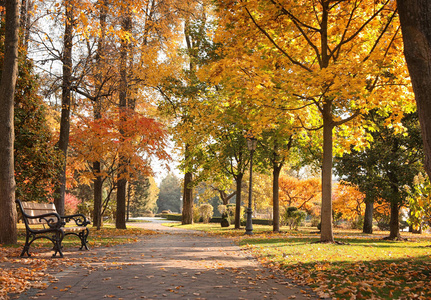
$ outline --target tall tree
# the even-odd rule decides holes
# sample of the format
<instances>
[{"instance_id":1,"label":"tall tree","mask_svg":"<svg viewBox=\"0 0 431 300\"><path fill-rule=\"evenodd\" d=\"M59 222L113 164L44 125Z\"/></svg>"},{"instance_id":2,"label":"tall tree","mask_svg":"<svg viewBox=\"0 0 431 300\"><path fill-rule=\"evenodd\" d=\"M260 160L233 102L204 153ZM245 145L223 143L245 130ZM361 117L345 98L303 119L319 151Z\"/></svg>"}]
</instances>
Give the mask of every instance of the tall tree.
<instances>
[{"instance_id":1,"label":"tall tree","mask_svg":"<svg viewBox=\"0 0 431 300\"><path fill-rule=\"evenodd\" d=\"M72 58L74 15L74 4L72 0L65 0L64 3L65 15L64 24L63 47L64 45L62 60L62 87L61 110L60 131L58 143L58 148L62 151L63 155L60 178L60 184L56 191L54 202L57 210L60 214L64 214L64 199L66 188L66 178L67 152L69 143L70 125L71 100L72 72Z\"/></svg>"},{"instance_id":2,"label":"tall tree","mask_svg":"<svg viewBox=\"0 0 431 300\"><path fill-rule=\"evenodd\" d=\"M181 184L178 178L174 174L170 173L161 181L159 188L160 190L157 201L158 212L162 212L164 210L170 210L173 212L179 212L181 207Z\"/></svg>"},{"instance_id":3,"label":"tall tree","mask_svg":"<svg viewBox=\"0 0 431 300\"><path fill-rule=\"evenodd\" d=\"M320 130L318 139L322 151L322 219L321 242L333 242L332 209L332 162L334 149L341 152L352 143L358 144L358 140L348 138L363 134L360 111L364 112L385 102L410 101L406 87L407 74L396 50L399 46L399 33L394 0L377 1L371 0L350 1L320 0L280 1L264 0L242 1L225 1L218 1L221 24L219 38L229 45L224 53L226 58L210 69L214 81L232 85L236 84L236 89L247 93L250 100L272 108L287 111L301 122L304 128ZM255 121L255 127L262 127L267 116L263 115ZM400 110L401 105L394 105L391 109ZM389 81L398 81L397 85L391 85Z\"/></svg>"},{"instance_id":4,"label":"tall tree","mask_svg":"<svg viewBox=\"0 0 431 300\"><path fill-rule=\"evenodd\" d=\"M5 34L4 38L5 50L1 73L0 86L0 105L2 108L0 111L0 211L0 243L4 244L16 243L17 237L15 197L14 158L14 95L18 69L19 17L19 0L7 0L4 2L6 13L4 29Z\"/></svg>"},{"instance_id":5,"label":"tall tree","mask_svg":"<svg viewBox=\"0 0 431 300\"><path fill-rule=\"evenodd\" d=\"M429 72L431 64L431 2L426 0L397 0L404 43L404 51L416 99L417 109L422 133L425 156L425 169L431 179L431 93L428 92L431 85L431 75Z\"/></svg>"}]
</instances>

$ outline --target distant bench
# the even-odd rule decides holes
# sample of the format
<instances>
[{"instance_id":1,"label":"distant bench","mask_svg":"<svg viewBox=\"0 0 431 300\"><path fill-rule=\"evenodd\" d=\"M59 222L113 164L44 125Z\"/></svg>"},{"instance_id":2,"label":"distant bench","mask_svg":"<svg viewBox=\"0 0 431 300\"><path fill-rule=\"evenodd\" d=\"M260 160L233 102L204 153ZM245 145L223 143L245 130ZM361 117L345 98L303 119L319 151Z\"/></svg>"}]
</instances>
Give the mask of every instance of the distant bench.
<instances>
[{"instance_id":1,"label":"distant bench","mask_svg":"<svg viewBox=\"0 0 431 300\"><path fill-rule=\"evenodd\" d=\"M54 203L44 203L22 202L17 199L16 202L18 205L22 214L26 229L26 239L25 244L20 256L23 257L26 253L30 258L29 250L31 243L37 239L44 238L48 239L53 243L54 257L58 254L63 258L62 247L62 240L67 235L74 235L80 238L81 244L80 250L84 249L89 250L87 238L89 234L89 230L86 226L90 223L83 214L77 214L65 216L60 216L57 212Z\"/></svg>"}]
</instances>

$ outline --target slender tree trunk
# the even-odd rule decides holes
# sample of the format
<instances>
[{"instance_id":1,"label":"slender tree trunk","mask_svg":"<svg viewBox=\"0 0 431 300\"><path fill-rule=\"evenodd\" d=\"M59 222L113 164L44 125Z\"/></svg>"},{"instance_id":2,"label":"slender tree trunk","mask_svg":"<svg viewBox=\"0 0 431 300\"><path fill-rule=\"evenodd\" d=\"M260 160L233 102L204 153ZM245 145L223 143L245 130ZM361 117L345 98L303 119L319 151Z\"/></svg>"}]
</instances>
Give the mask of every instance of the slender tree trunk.
<instances>
[{"instance_id":1,"label":"slender tree trunk","mask_svg":"<svg viewBox=\"0 0 431 300\"><path fill-rule=\"evenodd\" d=\"M369 201L366 201L366 207L365 212L363 229L363 233L372 234L373 232L373 202Z\"/></svg>"},{"instance_id":2,"label":"slender tree trunk","mask_svg":"<svg viewBox=\"0 0 431 300\"><path fill-rule=\"evenodd\" d=\"M93 222L93 226L97 227L98 231L102 226L102 202L103 193L102 195L103 188L103 184L102 177L96 175L96 177L94 181L94 189L93 193L94 199ZM98 174L100 174L101 169L99 161L93 163L93 173Z\"/></svg>"},{"instance_id":3,"label":"slender tree trunk","mask_svg":"<svg viewBox=\"0 0 431 300\"><path fill-rule=\"evenodd\" d=\"M120 150L119 159L119 163L117 179L117 194L116 227L118 229L126 229L126 198L127 178L126 180L127 173L126 168L128 164L128 160L122 150ZM123 136L125 132L122 123L126 122L127 114L129 87L127 75L127 66L129 51L129 44L127 40L123 39L121 43L120 64L120 85L119 100L120 122L120 132ZM122 30L125 32L131 32L131 18L128 9L123 17L122 24Z\"/></svg>"},{"instance_id":4,"label":"slender tree trunk","mask_svg":"<svg viewBox=\"0 0 431 300\"><path fill-rule=\"evenodd\" d=\"M14 244L17 240L16 212L15 199L14 157L13 151L14 149L14 97L18 68L18 47L19 15L19 4L18 0L5 0L6 13L5 30L5 50L0 83L0 181L0 244Z\"/></svg>"},{"instance_id":5,"label":"slender tree trunk","mask_svg":"<svg viewBox=\"0 0 431 300\"><path fill-rule=\"evenodd\" d=\"M418 115L421 127L425 156L425 169L431 179L431 92L430 94L431 81L431 1L427 0L397 0L404 43L404 51L416 99Z\"/></svg>"},{"instance_id":6,"label":"slender tree trunk","mask_svg":"<svg viewBox=\"0 0 431 300\"><path fill-rule=\"evenodd\" d=\"M66 187L66 176L67 154L68 146L69 142L70 124L71 98L72 70L72 49L73 27L73 4L71 0L65 0L64 4L65 6L65 25L63 41L64 48L62 61L63 65L62 88L62 104L60 126L60 132L58 144L58 148L63 155L60 178L60 186L56 189L56 193L54 201L56 208L60 215L64 214L64 199Z\"/></svg>"},{"instance_id":7,"label":"slender tree trunk","mask_svg":"<svg viewBox=\"0 0 431 300\"><path fill-rule=\"evenodd\" d=\"M322 196L321 219L321 235L320 242L334 242L333 234L332 213L332 172L333 150L333 145L332 141L333 137L333 123L331 113L331 102L329 101L324 104L323 113L323 151L322 174Z\"/></svg>"},{"instance_id":8,"label":"slender tree trunk","mask_svg":"<svg viewBox=\"0 0 431 300\"><path fill-rule=\"evenodd\" d=\"M236 197L235 216L235 229L239 229L241 224L241 200L242 185L243 173L239 173L239 174L235 176L236 186Z\"/></svg>"},{"instance_id":9,"label":"slender tree trunk","mask_svg":"<svg viewBox=\"0 0 431 300\"><path fill-rule=\"evenodd\" d=\"M273 167L273 231L275 232L279 232L280 230L280 216L279 197L279 178L282 167L282 166L274 162Z\"/></svg>"},{"instance_id":10,"label":"slender tree trunk","mask_svg":"<svg viewBox=\"0 0 431 300\"><path fill-rule=\"evenodd\" d=\"M99 12L100 27L101 34L98 42L98 46L96 58L97 72L95 77L97 81L96 86L96 97L94 101L94 119L97 120L101 119L102 115L102 98L97 94L100 86L102 85L103 75L101 70L104 68L105 60L104 61L105 49L106 21L107 13L106 14L107 4L107 0L102 0L98 2L100 3ZM103 187L103 179L101 175L101 165L100 161L94 161L93 164L93 172L95 176L94 184L94 203L93 226L96 226L99 231L102 225Z\"/></svg>"}]
</instances>

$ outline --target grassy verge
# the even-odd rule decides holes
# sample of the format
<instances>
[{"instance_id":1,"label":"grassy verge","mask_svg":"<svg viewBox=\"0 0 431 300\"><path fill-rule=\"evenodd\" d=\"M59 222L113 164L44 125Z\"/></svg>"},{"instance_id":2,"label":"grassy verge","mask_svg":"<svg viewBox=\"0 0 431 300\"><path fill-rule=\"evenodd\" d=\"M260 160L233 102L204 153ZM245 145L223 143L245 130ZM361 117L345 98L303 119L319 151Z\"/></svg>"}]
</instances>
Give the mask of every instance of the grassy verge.
<instances>
[{"instance_id":1,"label":"grassy verge","mask_svg":"<svg viewBox=\"0 0 431 300\"><path fill-rule=\"evenodd\" d=\"M261 262L268 267L279 270L300 285L309 285L319 296L340 299L431 299L431 286L429 282L431 275L431 235L415 235L403 234L409 241L386 241L381 239L388 232L379 232L373 235L365 235L358 231L352 230L335 230L334 237L345 245L316 243L319 239L319 234L312 228L302 228L298 231L290 231L285 228L281 234L271 233L271 226L254 226L254 233L252 237L244 235L244 229L238 230L222 228L218 225L212 224L198 224L194 225L170 225L188 229L201 230L213 234L231 237L237 239L241 247L255 256Z\"/></svg>"}]
</instances>

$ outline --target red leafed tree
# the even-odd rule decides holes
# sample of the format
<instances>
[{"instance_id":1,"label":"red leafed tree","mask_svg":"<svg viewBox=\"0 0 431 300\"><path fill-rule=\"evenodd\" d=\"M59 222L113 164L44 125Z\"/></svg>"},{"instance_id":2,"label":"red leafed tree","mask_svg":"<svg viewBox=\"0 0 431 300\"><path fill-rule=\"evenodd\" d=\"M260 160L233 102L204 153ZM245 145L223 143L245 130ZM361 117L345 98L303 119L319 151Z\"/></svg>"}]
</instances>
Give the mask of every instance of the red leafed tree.
<instances>
[{"instance_id":1,"label":"red leafed tree","mask_svg":"<svg viewBox=\"0 0 431 300\"><path fill-rule=\"evenodd\" d=\"M71 150L70 173L76 175L73 177L78 178L80 183L90 185L96 176L100 176L104 182L110 181L113 188L115 188L119 179L129 179L138 175L152 175L152 170L149 161L153 158L164 160L170 158L165 150L167 135L163 125L154 119L146 117L141 114L131 110L126 111L127 117L122 120L118 118L118 111L107 111L100 118L95 120L91 117L80 116L82 117L73 124L71 135ZM95 174L92 166L94 161L100 161L103 165L99 173ZM105 208L109 200L112 190L108 190L107 197L102 201ZM123 165L119 164L120 155L128 161L128 165ZM126 168L126 172L120 172L123 177L119 177L117 174L119 166ZM118 123L122 122L121 128L123 130L120 133ZM103 214L103 209L101 212L100 218Z\"/></svg>"}]
</instances>

